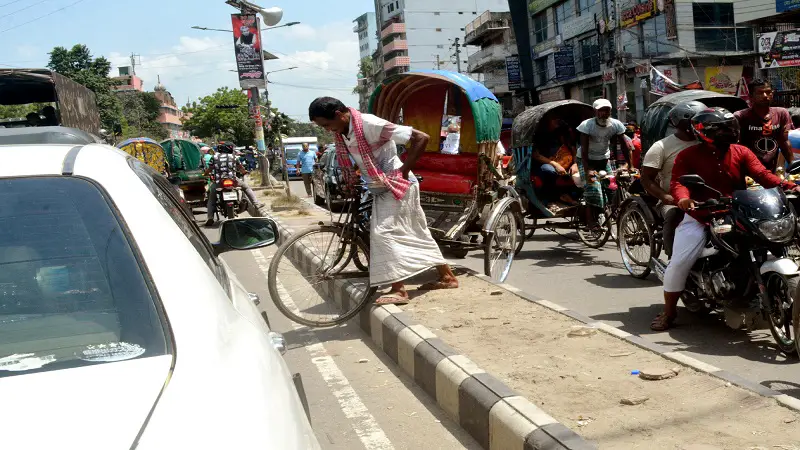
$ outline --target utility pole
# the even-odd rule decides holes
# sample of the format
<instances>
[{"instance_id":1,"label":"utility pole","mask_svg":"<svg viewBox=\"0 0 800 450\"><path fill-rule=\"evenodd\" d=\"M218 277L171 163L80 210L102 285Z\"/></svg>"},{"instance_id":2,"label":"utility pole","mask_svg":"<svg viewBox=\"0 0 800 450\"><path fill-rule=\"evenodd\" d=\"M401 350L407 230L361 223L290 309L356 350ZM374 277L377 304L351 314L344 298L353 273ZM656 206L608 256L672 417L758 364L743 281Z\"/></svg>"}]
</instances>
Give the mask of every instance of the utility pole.
<instances>
[{"instance_id":1,"label":"utility pole","mask_svg":"<svg viewBox=\"0 0 800 450\"><path fill-rule=\"evenodd\" d=\"M440 55L438 54L435 55L436 59L436 70L441 70L441 66Z\"/></svg>"},{"instance_id":2,"label":"utility pole","mask_svg":"<svg viewBox=\"0 0 800 450\"><path fill-rule=\"evenodd\" d=\"M454 43L452 47L454 47L455 51L454 55L456 60L457 70L458 73L461 73L461 65L460 54L461 52L459 43L460 39L461 38L454 38Z\"/></svg>"},{"instance_id":3,"label":"utility pole","mask_svg":"<svg viewBox=\"0 0 800 450\"><path fill-rule=\"evenodd\" d=\"M138 55L132 52L130 56L131 65L132 71L132 75L136 75L135 69L136 65L136 58L141 56L142 55Z\"/></svg>"},{"instance_id":4,"label":"utility pole","mask_svg":"<svg viewBox=\"0 0 800 450\"><path fill-rule=\"evenodd\" d=\"M617 97L626 94L626 72L625 59L623 53L624 48L622 41L622 28L620 23L621 17L620 0L614 0L615 39L616 55L615 59L616 85ZM618 120L624 123L626 122L626 110L622 109L617 109L618 116ZM617 99L611 99L612 107L617 101Z\"/></svg>"}]
</instances>

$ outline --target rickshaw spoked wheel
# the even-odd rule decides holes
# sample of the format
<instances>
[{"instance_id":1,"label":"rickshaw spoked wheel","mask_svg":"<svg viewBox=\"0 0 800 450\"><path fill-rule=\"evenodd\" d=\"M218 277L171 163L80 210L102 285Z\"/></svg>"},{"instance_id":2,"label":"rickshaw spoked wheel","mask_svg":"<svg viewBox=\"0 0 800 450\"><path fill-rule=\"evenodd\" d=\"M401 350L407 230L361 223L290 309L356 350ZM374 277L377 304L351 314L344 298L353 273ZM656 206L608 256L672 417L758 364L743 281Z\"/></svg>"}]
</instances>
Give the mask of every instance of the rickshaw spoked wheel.
<instances>
[{"instance_id":1,"label":"rickshaw spoked wheel","mask_svg":"<svg viewBox=\"0 0 800 450\"><path fill-rule=\"evenodd\" d=\"M640 207L635 204L630 204L622 213L617 224L618 246L624 266L631 276L641 279L647 278L651 271L650 262L656 251L653 236L652 229Z\"/></svg>"},{"instance_id":2,"label":"rickshaw spoked wheel","mask_svg":"<svg viewBox=\"0 0 800 450\"><path fill-rule=\"evenodd\" d=\"M533 237L538 225L538 218L529 216L524 218L525 230L525 236L527 240Z\"/></svg>"},{"instance_id":3,"label":"rickshaw spoked wheel","mask_svg":"<svg viewBox=\"0 0 800 450\"><path fill-rule=\"evenodd\" d=\"M487 223L487 232L488 239L485 240L484 273L497 282L504 282L510 271L517 248L516 241L518 237L517 224L517 217L518 213L513 210L509 202L499 210L493 212Z\"/></svg>"},{"instance_id":4,"label":"rickshaw spoked wheel","mask_svg":"<svg viewBox=\"0 0 800 450\"><path fill-rule=\"evenodd\" d=\"M592 207L582 203L575 211L574 221L576 225L576 231L580 240L586 245L591 248L597 249L602 247L608 240L611 234L611 221L605 217L605 211L600 215L596 219L598 223L595 227L590 229L585 219L587 213L587 209Z\"/></svg>"},{"instance_id":5,"label":"rickshaw spoked wheel","mask_svg":"<svg viewBox=\"0 0 800 450\"><path fill-rule=\"evenodd\" d=\"M522 213L514 213L517 220L517 231L515 256L520 253L524 245L526 238L531 238L535 231L537 218L525 218ZM531 227L530 232L527 232L529 226ZM529 225L527 222L529 221L533 223Z\"/></svg>"}]
</instances>

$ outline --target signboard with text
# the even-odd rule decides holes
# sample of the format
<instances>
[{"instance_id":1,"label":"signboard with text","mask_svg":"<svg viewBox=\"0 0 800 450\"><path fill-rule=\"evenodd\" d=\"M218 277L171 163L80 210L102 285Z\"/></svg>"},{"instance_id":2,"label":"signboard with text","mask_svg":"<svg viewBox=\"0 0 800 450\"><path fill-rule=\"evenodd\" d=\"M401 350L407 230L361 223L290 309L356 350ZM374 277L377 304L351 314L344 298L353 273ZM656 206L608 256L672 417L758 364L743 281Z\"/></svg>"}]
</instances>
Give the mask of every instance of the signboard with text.
<instances>
[{"instance_id":1,"label":"signboard with text","mask_svg":"<svg viewBox=\"0 0 800 450\"><path fill-rule=\"evenodd\" d=\"M240 88L247 89L255 87L262 88L266 88L263 66L261 44L259 26L259 22L256 15L246 14L231 14L233 29L234 45Z\"/></svg>"},{"instance_id":2,"label":"signboard with text","mask_svg":"<svg viewBox=\"0 0 800 450\"><path fill-rule=\"evenodd\" d=\"M623 27L628 27L653 16L656 14L657 10L655 1L645 1L647 2L637 4L631 8L621 11L620 25Z\"/></svg>"},{"instance_id":3,"label":"signboard with text","mask_svg":"<svg viewBox=\"0 0 800 450\"><path fill-rule=\"evenodd\" d=\"M554 57L555 79L558 81L564 81L572 79L576 77L576 73L574 61L574 52L572 46L564 46L554 53Z\"/></svg>"},{"instance_id":4,"label":"signboard with text","mask_svg":"<svg viewBox=\"0 0 800 450\"><path fill-rule=\"evenodd\" d=\"M521 73L519 56L517 55L506 56L506 68L508 84L509 89L513 90L522 88L522 80Z\"/></svg>"},{"instance_id":5,"label":"signboard with text","mask_svg":"<svg viewBox=\"0 0 800 450\"><path fill-rule=\"evenodd\" d=\"M800 66L800 30L794 30L790 31L772 32L759 34L757 39L759 58L759 66L763 69L769 69L781 67L787 67Z\"/></svg>"},{"instance_id":6,"label":"signboard with text","mask_svg":"<svg viewBox=\"0 0 800 450\"><path fill-rule=\"evenodd\" d=\"M779 13L790 11L800 8L800 0L776 0L776 12Z\"/></svg>"}]
</instances>

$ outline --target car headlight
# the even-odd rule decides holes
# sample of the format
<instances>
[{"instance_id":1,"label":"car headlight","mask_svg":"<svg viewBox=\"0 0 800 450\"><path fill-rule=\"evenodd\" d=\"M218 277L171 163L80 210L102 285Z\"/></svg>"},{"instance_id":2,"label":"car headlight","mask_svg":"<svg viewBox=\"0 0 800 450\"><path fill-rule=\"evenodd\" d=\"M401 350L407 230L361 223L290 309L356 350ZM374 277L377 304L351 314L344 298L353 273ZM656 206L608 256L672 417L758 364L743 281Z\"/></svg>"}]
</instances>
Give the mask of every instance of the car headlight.
<instances>
[{"instance_id":1,"label":"car headlight","mask_svg":"<svg viewBox=\"0 0 800 450\"><path fill-rule=\"evenodd\" d=\"M795 228L795 218L791 215L780 219L772 220L766 220L759 223L758 227L760 231L769 241L782 243L790 240L794 236Z\"/></svg>"}]
</instances>

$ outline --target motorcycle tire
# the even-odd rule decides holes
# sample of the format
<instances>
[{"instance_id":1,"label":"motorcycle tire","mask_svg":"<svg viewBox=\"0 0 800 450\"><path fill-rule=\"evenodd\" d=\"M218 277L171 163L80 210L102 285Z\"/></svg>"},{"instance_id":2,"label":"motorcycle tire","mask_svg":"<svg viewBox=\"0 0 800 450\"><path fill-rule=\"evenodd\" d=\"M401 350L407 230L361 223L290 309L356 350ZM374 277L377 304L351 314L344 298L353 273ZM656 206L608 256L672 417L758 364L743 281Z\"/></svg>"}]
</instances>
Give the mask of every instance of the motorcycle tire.
<instances>
[{"instance_id":1,"label":"motorcycle tire","mask_svg":"<svg viewBox=\"0 0 800 450\"><path fill-rule=\"evenodd\" d=\"M796 354L798 350L796 345L797 337L796 331L797 327L792 321L794 313L793 311L795 303L793 298L797 296L797 291L799 282L798 277L793 277L789 278L775 272L771 272L764 275L764 283L767 289L771 299L778 299L772 301L772 308L781 308L781 310L769 313L767 319L771 333L776 343L781 351L788 355ZM781 292L772 292L780 284L785 284L785 290L781 289ZM786 301L791 302L787 308L783 308L782 303ZM784 298L782 302L779 300L785 293L788 298Z\"/></svg>"},{"instance_id":2,"label":"motorcycle tire","mask_svg":"<svg viewBox=\"0 0 800 450\"><path fill-rule=\"evenodd\" d=\"M233 219L237 217L236 210L231 202L230 203L225 205L225 210L224 208L225 213L225 217L228 219Z\"/></svg>"}]
</instances>

